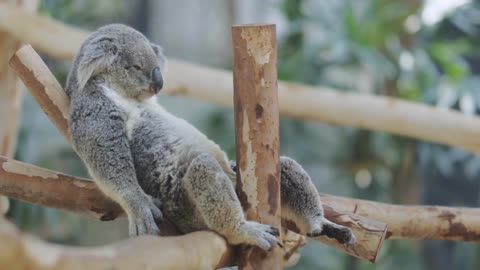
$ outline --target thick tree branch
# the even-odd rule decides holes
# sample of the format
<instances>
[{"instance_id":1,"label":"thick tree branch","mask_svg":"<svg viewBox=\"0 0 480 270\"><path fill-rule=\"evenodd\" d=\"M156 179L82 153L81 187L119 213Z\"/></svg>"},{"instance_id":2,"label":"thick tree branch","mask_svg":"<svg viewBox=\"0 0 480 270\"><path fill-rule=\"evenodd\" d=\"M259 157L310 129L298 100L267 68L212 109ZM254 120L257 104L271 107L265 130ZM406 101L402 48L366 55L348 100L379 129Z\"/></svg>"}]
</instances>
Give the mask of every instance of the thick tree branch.
<instances>
[{"instance_id":1,"label":"thick tree branch","mask_svg":"<svg viewBox=\"0 0 480 270\"><path fill-rule=\"evenodd\" d=\"M443 109L397 99L336 91L323 87L315 87L294 83L279 82L279 94L280 112L285 115L336 124L389 132L400 135L461 147L475 153L480 153L480 121L478 117L467 116L455 111ZM41 16L30 14L14 6L6 4L0 4L0 29L8 32L15 37L54 57L69 60L73 57L87 33L59 22ZM165 92L175 95L184 95L231 107L233 106L232 76L231 72L203 67L176 60L169 60L169 71L166 75L166 87ZM57 42L58 36L62 37L63 42Z\"/></svg>"},{"instance_id":2,"label":"thick tree branch","mask_svg":"<svg viewBox=\"0 0 480 270\"><path fill-rule=\"evenodd\" d=\"M212 232L201 231L181 236L162 237L144 236L125 240L108 246L81 248L50 244L20 232L13 224L0 217L0 269L70 270L79 269L99 270L104 269L116 269L120 270L135 269L156 269L161 270L169 269L173 270L180 269L213 269L230 264L227 259L232 258L231 249L222 237Z\"/></svg>"},{"instance_id":3,"label":"thick tree branch","mask_svg":"<svg viewBox=\"0 0 480 270\"><path fill-rule=\"evenodd\" d=\"M355 213L375 220L382 221L388 224L387 239L414 239L437 240L470 241L480 242L480 208L474 208L451 207L437 206L408 206L394 205L368 201L366 200L352 199L323 194L322 201L338 211L349 213Z\"/></svg>"},{"instance_id":4,"label":"thick tree branch","mask_svg":"<svg viewBox=\"0 0 480 270\"><path fill-rule=\"evenodd\" d=\"M54 76L50 71L43 61L30 45L25 45L12 56L9 62L10 66L25 84L34 98L52 122L67 140L70 141L70 136L68 130L68 122L67 124L69 102L66 94L61 86Z\"/></svg>"}]
</instances>

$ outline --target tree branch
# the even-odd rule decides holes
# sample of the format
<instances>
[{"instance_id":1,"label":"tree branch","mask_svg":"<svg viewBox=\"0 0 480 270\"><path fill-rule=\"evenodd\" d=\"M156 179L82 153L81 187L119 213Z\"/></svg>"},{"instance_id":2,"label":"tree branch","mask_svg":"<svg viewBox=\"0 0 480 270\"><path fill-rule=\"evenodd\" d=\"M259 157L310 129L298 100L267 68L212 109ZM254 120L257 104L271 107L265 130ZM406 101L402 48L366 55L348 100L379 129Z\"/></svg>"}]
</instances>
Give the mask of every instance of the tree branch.
<instances>
[{"instance_id":1,"label":"tree branch","mask_svg":"<svg viewBox=\"0 0 480 270\"><path fill-rule=\"evenodd\" d=\"M84 248L50 244L28 235L23 234L12 224L0 216L0 269L22 269L55 270L62 269L66 270L83 269L95 270L106 269L116 269L120 270L135 269L169 269L173 270L180 269L214 269L230 264L229 259L233 258L231 249L222 237L212 232L201 231L181 236L161 237L143 236L122 241L101 247L92 247Z\"/></svg>"},{"instance_id":2,"label":"tree branch","mask_svg":"<svg viewBox=\"0 0 480 270\"><path fill-rule=\"evenodd\" d=\"M388 225L387 239L412 239L435 240L470 241L476 242L480 241L480 208L453 207L435 206L410 206L394 205L368 201L366 200L352 199L329 195L322 194L322 201L339 211L349 213L355 213L369 218L387 223Z\"/></svg>"},{"instance_id":3,"label":"tree branch","mask_svg":"<svg viewBox=\"0 0 480 270\"><path fill-rule=\"evenodd\" d=\"M452 110L437 108L426 105L406 101L398 99L337 91L324 87L314 87L296 83L278 82L279 94L280 112L284 115L306 119L381 131L435 142L460 147L475 153L480 153L480 118L468 116ZM43 52L57 58L71 60L88 33L42 16L30 14L14 6L6 4L0 4L0 30L5 30L18 39L31 44ZM165 92L174 95L182 95L204 100L229 107L233 106L232 76L231 72L199 66L176 60L169 60L169 71L166 75L166 87ZM58 36L62 37L63 42L56 42Z\"/></svg>"},{"instance_id":4,"label":"tree branch","mask_svg":"<svg viewBox=\"0 0 480 270\"><path fill-rule=\"evenodd\" d=\"M9 62L11 68L16 71L17 76L22 80L27 87L34 98L51 121L70 143L70 136L68 130L68 122L67 124L69 101L67 95L59 83L42 60L30 45L25 45L16 52L11 58Z\"/></svg>"}]
</instances>

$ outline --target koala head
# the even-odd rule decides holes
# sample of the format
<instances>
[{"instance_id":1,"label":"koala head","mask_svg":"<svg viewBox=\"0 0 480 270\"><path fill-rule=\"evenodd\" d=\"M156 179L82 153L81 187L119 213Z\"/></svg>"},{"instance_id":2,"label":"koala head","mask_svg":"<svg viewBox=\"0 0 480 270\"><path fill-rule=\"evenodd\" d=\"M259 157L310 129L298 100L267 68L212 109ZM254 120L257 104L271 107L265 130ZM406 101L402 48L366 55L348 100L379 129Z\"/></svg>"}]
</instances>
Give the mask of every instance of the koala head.
<instances>
[{"instance_id":1,"label":"koala head","mask_svg":"<svg viewBox=\"0 0 480 270\"><path fill-rule=\"evenodd\" d=\"M76 78L80 92L92 77L100 78L120 94L125 97L141 100L148 98L158 93L163 85L163 78L162 74L165 68L166 60L163 54L161 47L150 42L144 35L130 27L118 24L112 24L100 28L89 36L83 44L75 60Z\"/></svg>"}]
</instances>

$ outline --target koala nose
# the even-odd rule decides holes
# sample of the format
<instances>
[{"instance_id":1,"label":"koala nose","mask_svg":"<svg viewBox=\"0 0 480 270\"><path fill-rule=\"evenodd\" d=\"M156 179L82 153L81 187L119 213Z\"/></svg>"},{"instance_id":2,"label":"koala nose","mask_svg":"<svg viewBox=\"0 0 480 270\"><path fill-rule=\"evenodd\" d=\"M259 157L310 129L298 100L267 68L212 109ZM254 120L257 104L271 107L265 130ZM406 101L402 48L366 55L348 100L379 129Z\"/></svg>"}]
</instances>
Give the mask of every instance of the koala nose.
<instances>
[{"instance_id":1,"label":"koala nose","mask_svg":"<svg viewBox=\"0 0 480 270\"><path fill-rule=\"evenodd\" d=\"M162 89L163 85L163 78L159 67L154 67L151 73L151 86L155 92L156 93L157 93Z\"/></svg>"}]
</instances>

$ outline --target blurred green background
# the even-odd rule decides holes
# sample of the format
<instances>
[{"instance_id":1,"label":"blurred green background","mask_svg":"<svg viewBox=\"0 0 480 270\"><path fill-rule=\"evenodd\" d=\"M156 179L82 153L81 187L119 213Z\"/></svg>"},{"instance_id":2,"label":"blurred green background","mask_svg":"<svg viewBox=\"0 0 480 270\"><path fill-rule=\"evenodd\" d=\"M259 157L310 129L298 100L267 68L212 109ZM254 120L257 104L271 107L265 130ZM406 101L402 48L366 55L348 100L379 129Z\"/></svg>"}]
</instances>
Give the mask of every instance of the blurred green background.
<instances>
[{"instance_id":1,"label":"blurred green background","mask_svg":"<svg viewBox=\"0 0 480 270\"><path fill-rule=\"evenodd\" d=\"M42 0L40 13L88 30L107 23L120 22L133 26L164 47L167 56L215 67L230 69L232 60L230 26L239 23L268 22L277 24L279 43L279 79L327 86L343 91L355 91L367 94L385 95L461 111L466 114L477 114L480 103L480 49L480 1L458 0L248 0L145 0L137 1L115 0ZM281 152L299 161L311 175L321 192L391 203L408 204L431 204L478 207L480 203L480 158L463 150L383 133L286 118L281 118ZM480 269L480 244L459 242L394 240L386 242L377 263L373 265L348 256L336 250L312 241L302 251L302 257L295 269ZM127 236L126 221L104 223L85 219L72 214L14 201L8 214L21 228L50 241L75 245L95 245L108 243ZM88 177L85 168L70 147L55 129L30 96L25 97L16 159L75 175ZM230 157L234 158L234 127L232 110L187 98L160 95L159 101L172 112L187 119L225 149ZM60 81L64 83L70 64L43 56Z\"/></svg>"}]
</instances>

